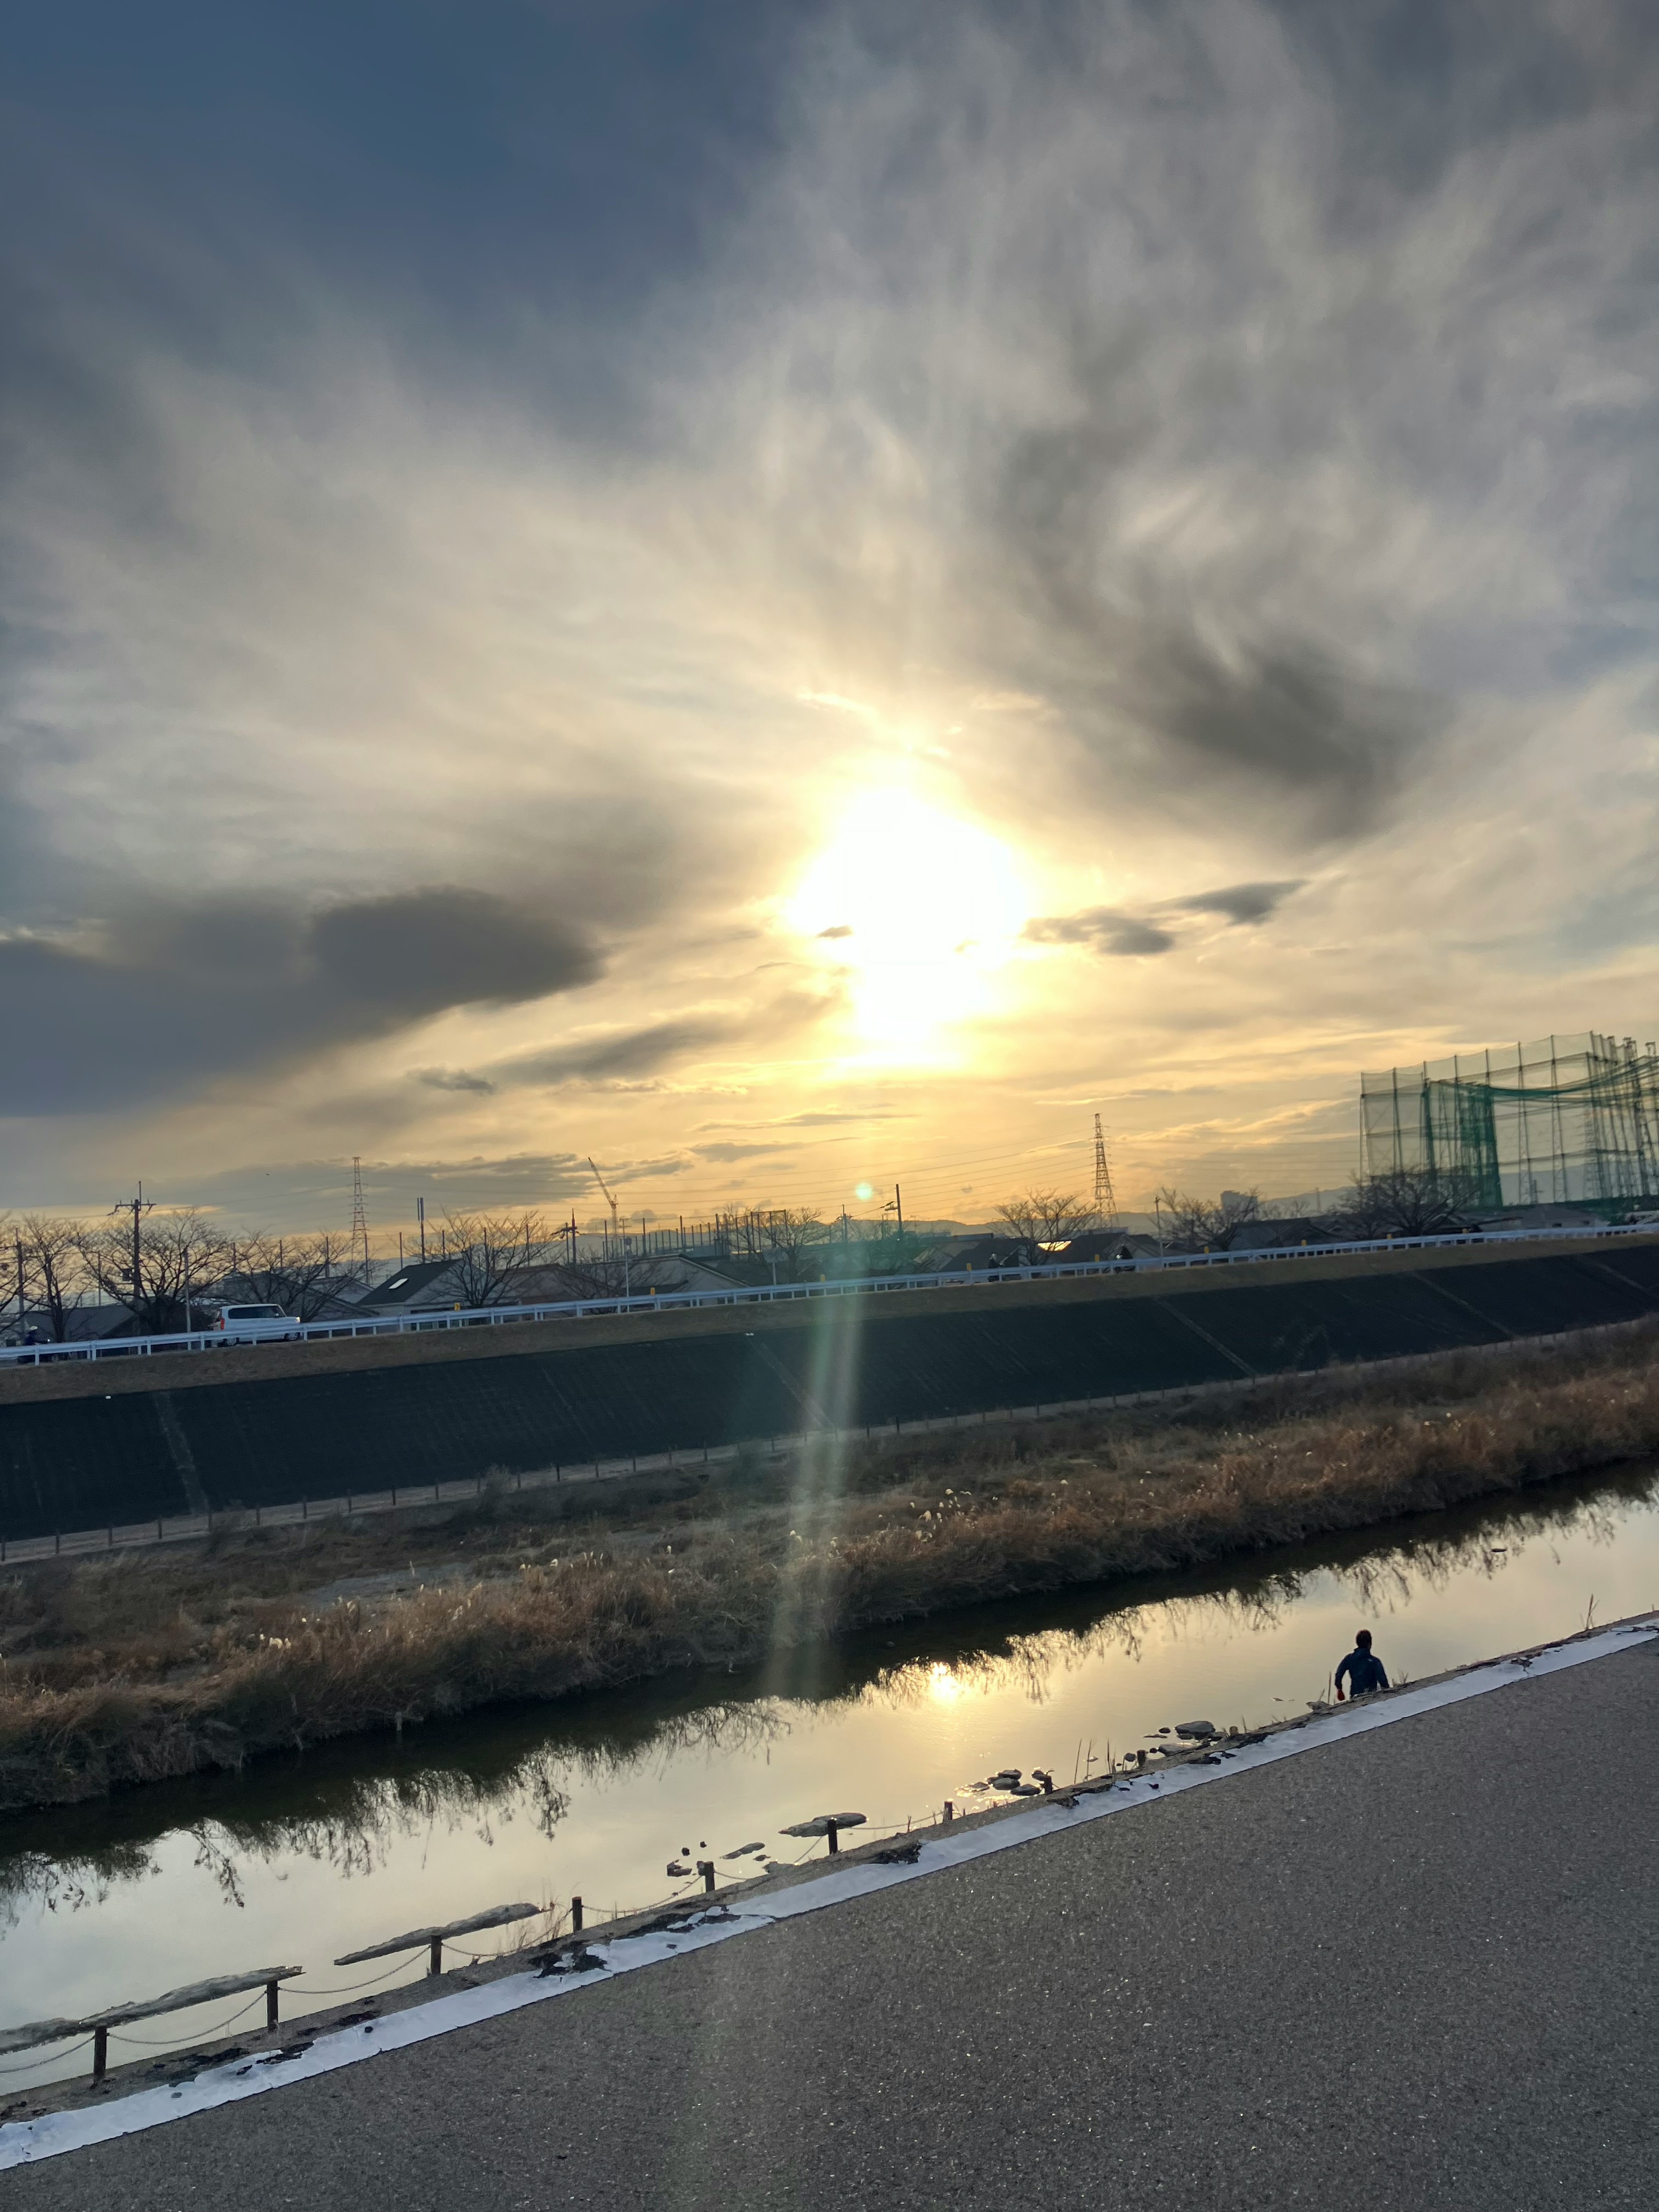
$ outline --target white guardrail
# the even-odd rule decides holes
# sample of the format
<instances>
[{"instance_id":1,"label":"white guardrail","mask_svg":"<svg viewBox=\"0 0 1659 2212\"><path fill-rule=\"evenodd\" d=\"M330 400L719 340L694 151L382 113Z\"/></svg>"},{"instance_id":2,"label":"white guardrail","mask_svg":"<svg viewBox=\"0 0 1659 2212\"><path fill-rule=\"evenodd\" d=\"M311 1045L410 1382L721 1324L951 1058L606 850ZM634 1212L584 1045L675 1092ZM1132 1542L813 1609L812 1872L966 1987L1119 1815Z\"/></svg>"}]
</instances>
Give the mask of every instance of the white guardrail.
<instances>
[{"instance_id":1,"label":"white guardrail","mask_svg":"<svg viewBox=\"0 0 1659 2212\"><path fill-rule=\"evenodd\" d=\"M905 1291L921 1291L1018 1282L1281 1263L1313 1257L1584 1239L1625 1240L1659 1233L1659 1224L1641 1223L1606 1227L1480 1231L1127 1259L842 1279L533 1304L435 1310L295 1324L285 1336L245 1340L215 1330L0 1348L0 1367L228 1350L240 1345L413 1334L435 1330L704 1308L724 1308Z\"/></svg>"}]
</instances>

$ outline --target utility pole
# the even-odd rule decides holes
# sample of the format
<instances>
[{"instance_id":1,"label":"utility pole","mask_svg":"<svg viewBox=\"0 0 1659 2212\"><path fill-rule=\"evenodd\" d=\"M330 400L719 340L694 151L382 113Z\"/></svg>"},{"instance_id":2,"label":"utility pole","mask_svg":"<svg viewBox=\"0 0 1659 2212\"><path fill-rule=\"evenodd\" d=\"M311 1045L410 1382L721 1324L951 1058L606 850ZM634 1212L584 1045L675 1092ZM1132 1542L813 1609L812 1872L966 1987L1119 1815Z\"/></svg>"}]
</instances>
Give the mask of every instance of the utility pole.
<instances>
[{"instance_id":1,"label":"utility pole","mask_svg":"<svg viewBox=\"0 0 1659 2212\"><path fill-rule=\"evenodd\" d=\"M1163 1258L1164 1250L1161 1219L1161 1197L1155 1195L1155 1214L1159 1257Z\"/></svg>"},{"instance_id":2,"label":"utility pole","mask_svg":"<svg viewBox=\"0 0 1659 2212\"><path fill-rule=\"evenodd\" d=\"M423 1195L417 1197L417 1219L421 1262L425 1263L427 1257L425 1209Z\"/></svg>"},{"instance_id":3,"label":"utility pole","mask_svg":"<svg viewBox=\"0 0 1659 2212\"><path fill-rule=\"evenodd\" d=\"M368 1238L361 1174L361 1161L359 1156L353 1156L353 1212L351 1231L351 1240L354 1252L360 1245L365 1279L369 1273Z\"/></svg>"},{"instance_id":4,"label":"utility pole","mask_svg":"<svg viewBox=\"0 0 1659 2212\"><path fill-rule=\"evenodd\" d=\"M131 1214L131 1273L133 1318L137 1321L143 1299L141 1226L143 1216L153 1208L153 1202L143 1200L141 1180L136 1186L136 1194L133 1200L122 1202L111 1210L112 1214Z\"/></svg>"},{"instance_id":5,"label":"utility pole","mask_svg":"<svg viewBox=\"0 0 1659 2212\"><path fill-rule=\"evenodd\" d=\"M904 1234L904 1230L900 1186L896 1182L895 1188L895 1206L896 1217L896 1232L901 1243Z\"/></svg>"},{"instance_id":6,"label":"utility pole","mask_svg":"<svg viewBox=\"0 0 1659 2212\"><path fill-rule=\"evenodd\" d=\"M1116 1223L1117 1206L1100 1115L1097 1111L1094 1116L1094 1205L1104 1224L1109 1226Z\"/></svg>"}]
</instances>

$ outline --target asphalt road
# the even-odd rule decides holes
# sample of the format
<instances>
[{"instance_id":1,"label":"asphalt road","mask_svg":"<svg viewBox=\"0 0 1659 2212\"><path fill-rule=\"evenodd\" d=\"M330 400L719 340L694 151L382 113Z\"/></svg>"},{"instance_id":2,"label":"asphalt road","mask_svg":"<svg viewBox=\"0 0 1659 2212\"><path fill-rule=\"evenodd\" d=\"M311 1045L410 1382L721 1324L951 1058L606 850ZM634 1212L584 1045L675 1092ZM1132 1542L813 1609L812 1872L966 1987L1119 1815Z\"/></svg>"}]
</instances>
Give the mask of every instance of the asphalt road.
<instances>
[{"instance_id":1,"label":"asphalt road","mask_svg":"<svg viewBox=\"0 0 1659 2212\"><path fill-rule=\"evenodd\" d=\"M1659 1783L1654 1746L1659 1650L1650 1645L1467 1702L741 1940L398 2054L3 2178L7 2212L497 2212L565 2205L658 2212L915 2212L1003 2206L1015 2195L1045 2207L1318 2208L1318 2212L1575 2212L1659 2203L1659 1914L1653 1877Z\"/></svg>"}]
</instances>

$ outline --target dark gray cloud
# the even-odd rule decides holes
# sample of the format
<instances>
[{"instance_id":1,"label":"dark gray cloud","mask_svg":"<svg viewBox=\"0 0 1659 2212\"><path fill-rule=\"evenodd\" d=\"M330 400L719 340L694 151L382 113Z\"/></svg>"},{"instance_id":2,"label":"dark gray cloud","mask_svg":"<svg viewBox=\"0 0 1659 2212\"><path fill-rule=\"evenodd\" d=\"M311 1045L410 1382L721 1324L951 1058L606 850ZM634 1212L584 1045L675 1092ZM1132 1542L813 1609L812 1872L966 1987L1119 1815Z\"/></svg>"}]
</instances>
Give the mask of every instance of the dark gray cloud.
<instances>
[{"instance_id":1,"label":"dark gray cloud","mask_svg":"<svg viewBox=\"0 0 1659 2212\"><path fill-rule=\"evenodd\" d=\"M730 1163L757 1155L770 1155L791 1150L791 1146L780 1143L746 1143L724 1141L695 1146L690 1149L698 1158L715 1163Z\"/></svg>"},{"instance_id":2,"label":"dark gray cloud","mask_svg":"<svg viewBox=\"0 0 1659 2212\"><path fill-rule=\"evenodd\" d=\"M0 1064L0 1111L14 1115L115 1111L184 1093L228 1075L298 1063L344 1044L386 1036L456 1006L527 1001L589 982L600 972L599 956L580 933L555 916L465 887L429 886L383 897L335 902L308 913L290 903L226 897L134 908L79 941L16 935L0 940L0 1031L13 1042Z\"/></svg>"},{"instance_id":3,"label":"dark gray cloud","mask_svg":"<svg viewBox=\"0 0 1659 2212\"><path fill-rule=\"evenodd\" d=\"M564 1084L648 1073L682 1054L730 1042L742 1035L745 1024L732 1017L707 1017L662 1021L592 1041L517 1055L490 1066L487 1074L495 1087L540 1086L555 1087Z\"/></svg>"},{"instance_id":4,"label":"dark gray cloud","mask_svg":"<svg viewBox=\"0 0 1659 2212\"><path fill-rule=\"evenodd\" d=\"M1023 933L1030 942L1084 945L1097 952L1114 957L1135 957L1165 954L1178 942L1174 933L1141 918L1115 908L1100 907L1067 916L1034 917Z\"/></svg>"},{"instance_id":5,"label":"dark gray cloud","mask_svg":"<svg viewBox=\"0 0 1659 2212\"><path fill-rule=\"evenodd\" d=\"M450 1070L440 1066L412 1070L413 1079L422 1086L439 1091L465 1094L494 1095L499 1088L495 1083L483 1076L463 1069Z\"/></svg>"},{"instance_id":6,"label":"dark gray cloud","mask_svg":"<svg viewBox=\"0 0 1659 2212\"><path fill-rule=\"evenodd\" d=\"M1169 576L1130 575L1103 592L1100 576L1114 504L1132 471L1149 464L1158 428L1141 387L1134 345L1087 353L1075 369L1091 419L1079 428L1037 431L1014 440L988 507L981 556L1019 621L1000 626L1006 659L995 673L1045 696L1060 711L1091 779L1157 793L1173 811L1212 816L1218 804L1244 809L1251 830L1273 825L1286 844L1356 836L1371 825L1401 786L1425 743L1447 725L1447 704L1415 688L1378 681L1312 636L1300 636L1252 611L1250 589L1237 579L1199 591Z\"/></svg>"},{"instance_id":7,"label":"dark gray cloud","mask_svg":"<svg viewBox=\"0 0 1659 2212\"><path fill-rule=\"evenodd\" d=\"M1109 957L1158 956L1174 949L1179 941L1175 933L1156 920L1114 907L1097 907L1072 915L1035 918L1028 923L1023 935L1034 943L1082 945ZM1154 915L1220 915L1234 927L1258 923L1269 918L1286 897L1302 887L1304 878L1245 883L1158 902Z\"/></svg>"},{"instance_id":8,"label":"dark gray cloud","mask_svg":"<svg viewBox=\"0 0 1659 2212\"><path fill-rule=\"evenodd\" d=\"M593 1195L592 1176L585 1158L574 1154L519 1153L460 1160L427 1157L392 1161L365 1158L361 1170L372 1243L383 1252L386 1225L413 1223L418 1198L423 1198L434 1238L445 1209L490 1211L564 1203ZM344 1225L352 1211L352 1167L349 1159L314 1159L245 1164L207 1175L193 1174L173 1185L161 1179L148 1188L161 1205L191 1202L213 1208L228 1221L280 1230ZM627 1170L607 1167L607 1175L621 1178Z\"/></svg>"},{"instance_id":9,"label":"dark gray cloud","mask_svg":"<svg viewBox=\"0 0 1659 2212\"><path fill-rule=\"evenodd\" d=\"M1234 926L1255 923L1269 918L1289 896L1303 886L1305 878L1284 880L1240 884L1161 903L1161 911L1222 915Z\"/></svg>"}]
</instances>

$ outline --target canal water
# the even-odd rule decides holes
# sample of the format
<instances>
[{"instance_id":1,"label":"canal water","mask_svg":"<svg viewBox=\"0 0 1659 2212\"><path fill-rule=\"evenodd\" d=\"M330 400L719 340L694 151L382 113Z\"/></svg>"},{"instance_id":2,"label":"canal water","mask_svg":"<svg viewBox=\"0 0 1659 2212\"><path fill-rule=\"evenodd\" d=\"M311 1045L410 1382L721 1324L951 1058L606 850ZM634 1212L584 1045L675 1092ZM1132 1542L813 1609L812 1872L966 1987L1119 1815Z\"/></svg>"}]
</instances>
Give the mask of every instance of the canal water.
<instances>
[{"instance_id":1,"label":"canal water","mask_svg":"<svg viewBox=\"0 0 1659 2212\"><path fill-rule=\"evenodd\" d=\"M565 1912L580 1894L589 1920L702 1889L665 1870L713 1857L726 1880L823 1851L781 1831L819 1812L862 1811L872 1832L994 1802L986 1779L1008 1765L1070 1782L1188 1719L1255 1723L1306 1711L1364 1624L1396 1681L1424 1676L1659 1605L1659 1473L1646 1468L1530 1492L1524 1503L1430 1517L1204 1576L1170 1577L953 1614L921 1626L783 1656L770 1666L552 1705L526 1706L257 1763L245 1773L133 1791L103 1804L0 1820L0 2027L148 1997L204 1977L283 1964L307 1970L283 1994L284 2018L337 2002L347 1988L390 1989L423 1972L424 1954L342 1970L334 1958L408 1930L520 1899ZM155 2058L226 2030L240 1999L141 2024L111 2046L111 2063ZM86 2069L82 2051L0 2059L0 2108L32 2086ZM499 1930L452 1948L449 1961L499 1948ZM554 1923L538 1919L520 1932L533 1941Z\"/></svg>"}]
</instances>

